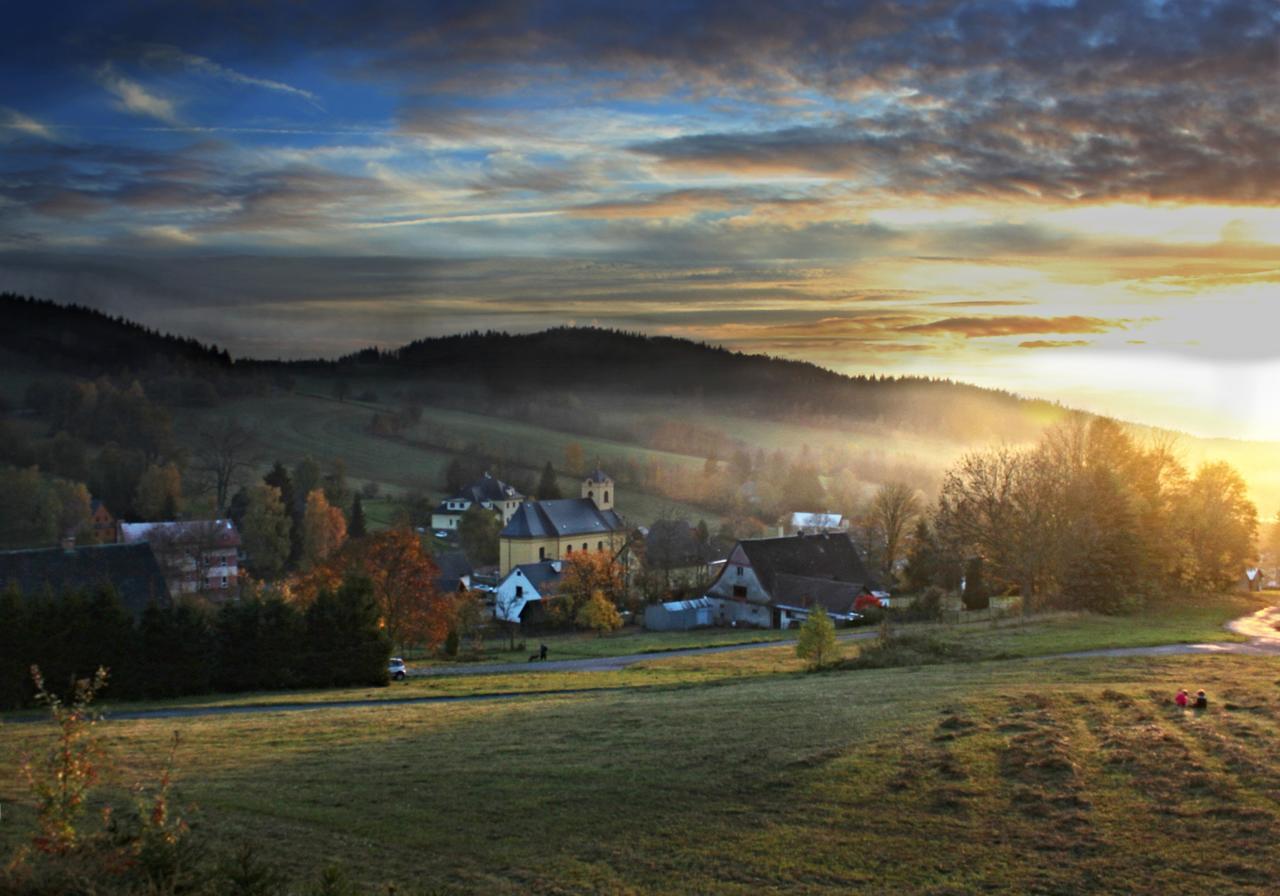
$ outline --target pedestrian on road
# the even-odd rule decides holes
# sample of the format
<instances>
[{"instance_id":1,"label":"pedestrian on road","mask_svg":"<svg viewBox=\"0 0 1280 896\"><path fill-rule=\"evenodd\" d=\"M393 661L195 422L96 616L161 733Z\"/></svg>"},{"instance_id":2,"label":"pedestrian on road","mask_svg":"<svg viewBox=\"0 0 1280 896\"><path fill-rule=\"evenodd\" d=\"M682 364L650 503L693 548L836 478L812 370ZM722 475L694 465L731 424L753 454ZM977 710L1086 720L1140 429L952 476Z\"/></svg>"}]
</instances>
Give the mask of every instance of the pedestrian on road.
<instances>
[{"instance_id":1,"label":"pedestrian on road","mask_svg":"<svg viewBox=\"0 0 1280 896\"><path fill-rule=\"evenodd\" d=\"M541 661L547 661L548 651L547 647L543 642L540 646L539 656Z\"/></svg>"},{"instance_id":2,"label":"pedestrian on road","mask_svg":"<svg viewBox=\"0 0 1280 896\"><path fill-rule=\"evenodd\" d=\"M1189 700L1187 689L1179 689L1175 698L1176 705L1180 708L1187 708Z\"/></svg>"}]
</instances>

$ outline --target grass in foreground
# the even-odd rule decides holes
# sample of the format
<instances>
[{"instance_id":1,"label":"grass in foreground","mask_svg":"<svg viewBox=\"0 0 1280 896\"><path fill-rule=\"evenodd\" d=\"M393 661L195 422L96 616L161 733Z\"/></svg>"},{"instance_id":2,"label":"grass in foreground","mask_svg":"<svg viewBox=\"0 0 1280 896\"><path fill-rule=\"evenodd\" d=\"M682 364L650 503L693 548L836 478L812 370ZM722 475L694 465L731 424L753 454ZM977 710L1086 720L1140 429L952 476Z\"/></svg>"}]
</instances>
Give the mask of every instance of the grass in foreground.
<instances>
[{"instance_id":1,"label":"grass in foreground","mask_svg":"<svg viewBox=\"0 0 1280 896\"><path fill-rule=\"evenodd\" d=\"M508 703L374 708L289 715L110 723L105 728L129 779L159 768L171 729L182 731L179 789L199 807L199 832L220 842L269 844L273 857L298 871L338 857L370 884L397 880L402 888L494 893L1025 893L1142 893L1267 892L1280 852L1280 770L1271 759L1280 748L1279 660L1251 656L1113 660L1045 660L743 679L712 688L535 698ZM14 726L0 743L0 799L7 805L0 846L11 847L31 815L13 784L17 755L45 734L38 726ZM1213 703L1204 714L1176 711L1169 701L1178 686L1207 688Z\"/></svg>"}]
</instances>

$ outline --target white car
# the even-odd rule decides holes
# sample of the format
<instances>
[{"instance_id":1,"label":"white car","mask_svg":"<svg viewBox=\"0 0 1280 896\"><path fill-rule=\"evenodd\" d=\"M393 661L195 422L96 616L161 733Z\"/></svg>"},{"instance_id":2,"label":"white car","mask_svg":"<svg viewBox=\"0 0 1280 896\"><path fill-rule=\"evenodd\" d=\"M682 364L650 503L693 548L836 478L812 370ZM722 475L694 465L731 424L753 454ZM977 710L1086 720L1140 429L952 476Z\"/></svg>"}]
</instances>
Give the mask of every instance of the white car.
<instances>
[{"instance_id":1,"label":"white car","mask_svg":"<svg viewBox=\"0 0 1280 896\"><path fill-rule=\"evenodd\" d=\"M407 671L403 658L394 657L389 660L388 672L392 680L401 681L407 677Z\"/></svg>"}]
</instances>

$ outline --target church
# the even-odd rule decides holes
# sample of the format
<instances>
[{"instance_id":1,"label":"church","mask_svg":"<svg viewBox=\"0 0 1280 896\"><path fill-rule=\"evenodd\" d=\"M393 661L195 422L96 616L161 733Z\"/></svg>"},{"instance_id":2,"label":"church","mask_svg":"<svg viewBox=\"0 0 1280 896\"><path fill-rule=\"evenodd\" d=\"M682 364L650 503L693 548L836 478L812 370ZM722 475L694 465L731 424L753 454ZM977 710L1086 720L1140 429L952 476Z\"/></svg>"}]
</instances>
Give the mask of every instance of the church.
<instances>
[{"instance_id":1,"label":"church","mask_svg":"<svg viewBox=\"0 0 1280 896\"><path fill-rule=\"evenodd\" d=\"M522 502L510 516L500 534L500 574L505 576L518 565L543 561L568 559L578 552L607 551L612 555L621 550L626 540L626 526L621 516L613 509L614 483L605 472L597 468L582 481L580 498Z\"/></svg>"}]
</instances>

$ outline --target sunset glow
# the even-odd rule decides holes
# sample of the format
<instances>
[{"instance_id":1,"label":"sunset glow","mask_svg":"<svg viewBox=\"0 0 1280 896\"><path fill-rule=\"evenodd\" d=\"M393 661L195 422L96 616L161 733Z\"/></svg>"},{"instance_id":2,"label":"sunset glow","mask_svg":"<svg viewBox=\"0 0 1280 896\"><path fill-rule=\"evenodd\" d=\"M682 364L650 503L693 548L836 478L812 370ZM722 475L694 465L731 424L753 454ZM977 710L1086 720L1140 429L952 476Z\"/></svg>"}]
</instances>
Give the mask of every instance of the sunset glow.
<instances>
[{"instance_id":1,"label":"sunset glow","mask_svg":"<svg viewBox=\"0 0 1280 896\"><path fill-rule=\"evenodd\" d=\"M672 334L813 361L842 371L951 377L1203 434L1280 440L1280 102L1280 11L1272 2L1134 2L914 3L837 6L500 4L221 5L200 12L162 3L32 5L18 12L0 68L0 288L98 307L254 356L316 357L475 328L529 330L573 322Z\"/></svg>"}]
</instances>

